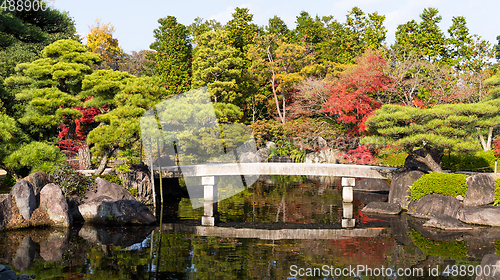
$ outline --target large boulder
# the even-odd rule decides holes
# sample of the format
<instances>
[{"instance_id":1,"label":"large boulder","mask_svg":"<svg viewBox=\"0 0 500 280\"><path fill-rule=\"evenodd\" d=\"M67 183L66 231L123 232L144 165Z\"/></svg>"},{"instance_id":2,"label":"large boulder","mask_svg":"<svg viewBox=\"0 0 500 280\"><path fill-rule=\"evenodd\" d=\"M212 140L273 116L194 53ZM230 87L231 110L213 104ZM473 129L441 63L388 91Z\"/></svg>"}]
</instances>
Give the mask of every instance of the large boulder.
<instances>
[{"instance_id":1,"label":"large boulder","mask_svg":"<svg viewBox=\"0 0 500 280\"><path fill-rule=\"evenodd\" d=\"M453 217L457 217L458 210L463 207L460 202L454 197L437 194L430 194L423 197L416 201L411 201L408 207L408 214L417 217L430 219L437 216L444 214Z\"/></svg>"},{"instance_id":2,"label":"large boulder","mask_svg":"<svg viewBox=\"0 0 500 280\"><path fill-rule=\"evenodd\" d=\"M446 215L442 214L444 215L439 215L429 220L425 223L422 225L425 227L429 227L438 228L444 230L453 231L472 230L472 228L453 217Z\"/></svg>"},{"instance_id":3,"label":"large boulder","mask_svg":"<svg viewBox=\"0 0 500 280\"><path fill-rule=\"evenodd\" d=\"M124 188L114 183L110 183L110 182L102 178L97 177L95 181L97 189L95 192L90 190L85 193L84 199L84 203L85 203L99 197L104 196L110 197L111 199L116 200L128 199L129 200L135 200L134 196Z\"/></svg>"},{"instance_id":4,"label":"large boulder","mask_svg":"<svg viewBox=\"0 0 500 280\"><path fill-rule=\"evenodd\" d=\"M2 230L6 228L6 226L12 218L13 214L12 209L12 196L8 195L0 195L0 230Z\"/></svg>"},{"instance_id":5,"label":"large boulder","mask_svg":"<svg viewBox=\"0 0 500 280\"><path fill-rule=\"evenodd\" d=\"M476 206L474 207L464 207L458 211L457 218L462 221L469 224L487 225L494 226L500 226L500 207L494 206Z\"/></svg>"},{"instance_id":6,"label":"large boulder","mask_svg":"<svg viewBox=\"0 0 500 280\"><path fill-rule=\"evenodd\" d=\"M19 180L12 188L11 193L10 193L15 200L16 205L20 213L24 220L29 221L33 212L37 208L37 204L35 194L32 186L30 182L23 180Z\"/></svg>"},{"instance_id":7,"label":"large boulder","mask_svg":"<svg viewBox=\"0 0 500 280\"><path fill-rule=\"evenodd\" d=\"M353 188L354 191L358 191L377 192L388 192L390 191L390 187L386 181L382 179L380 179L367 178L355 182L355 186Z\"/></svg>"},{"instance_id":8,"label":"large boulder","mask_svg":"<svg viewBox=\"0 0 500 280\"><path fill-rule=\"evenodd\" d=\"M54 178L50 175L43 171L39 171L32 173L21 180L24 180L30 182L33 187L34 192L37 197L44 186L50 183L55 183Z\"/></svg>"},{"instance_id":9,"label":"large boulder","mask_svg":"<svg viewBox=\"0 0 500 280\"><path fill-rule=\"evenodd\" d=\"M467 177L466 182L468 188L465 194L463 202L464 207L473 206L487 205L493 203L495 198L495 180L492 176L485 174L478 174Z\"/></svg>"},{"instance_id":10,"label":"large boulder","mask_svg":"<svg viewBox=\"0 0 500 280\"><path fill-rule=\"evenodd\" d=\"M276 156L271 156L268 160L268 162L273 163L292 163L293 161L290 157L285 155L280 155L282 156L274 155Z\"/></svg>"},{"instance_id":11,"label":"large boulder","mask_svg":"<svg viewBox=\"0 0 500 280\"><path fill-rule=\"evenodd\" d=\"M101 196L83 204L77 207L84 221L99 224L119 225L130 224L151 224L156 222L156 218L154 216L145 205L137 201L124 199L125 200L115 200L109 197Z\"/></svg>"},{"instance_id":12,"label":"large boulder","mask_svg":"<svg viewBox=\"0 0 500 280\"><path fill-rule=\"evenodd\" d=\"M403 209L407 209L410 201L410 196L411 192L410 188L421 176L425 174L424 172L417 170L413 170L406 168L399 168L394 172L393 176L390 189L388 201L390 203L399 203Z\"/></svg>"},{"instance_id":13,"label":"large boulder","mask_svg":"<svg viewBox=\"0 0 500 280\"><path fill-rule=\"evenodd\" d=\"M480 266L482 274L476 276L476 280L487 280L500 279L500 271L497 270L500 266L500 257L496 255L492 254L488 254L483 257Z\"/></svg>"},{"instance_id":14,"label":"large boulder","mask_svg":"<svg viewBox=\"0 0 500 280\"><path fill-rule=\"evenodd\" d=\"M118 172L118 177L122 180L124 188L128 189L130 188L137 189L138 194L138 198L142 203L149 204L153 204L153 190L151 184L150 170L146 167L148 166L132 164L130 167L130 171L124 173Z\"/></svg>"},{"instance_id":15,"label":"large boulder","mask_svg":"<svg viewBox=\"0 0 500 280\"><path fill-rule=\"evenodd\" d=\"M377 202L369 202L361 211L364 213L383 214L394 215L398 215L402 210L402 209L399 204L395 203Z\"/></svg>"},{"instance_id":16,"label":"large boulder","mask_svg":"<svg viewBox=\"0 0 500 280\"><path fill-rule=\"evenodd\" d=\"M258 159L258 162L266 162L268 158L272 152L270 148L262 148L257 151L256 155Z\"/></svg>"},{"instance_id":17,"label":"large boulder","mask_svg":"<svg viewBox=\"0 0 500 280\"><path fill-rule=\"evenodd\" d=\"M339 150L327 148L328 149L323 149L318 152L314 152L306 154L305 163L329 163L334 164L338 163L338 160L340 156L340 154Z\"/></svg>"},{"instance_id":18,"label":"large boulder","mask_svg":"<svg viewBox=\"0 0 500 280\"><path fill-rule=\"evenodd\" d=\"M50 220L52 221L54 226L60 226L67 227L72 224L72 218L69 212L69 208L66 199L63 194L59 186L52 183L45 185L40 192L40 204L39 208L46 211Z\"/></svg>"}]
</instances>

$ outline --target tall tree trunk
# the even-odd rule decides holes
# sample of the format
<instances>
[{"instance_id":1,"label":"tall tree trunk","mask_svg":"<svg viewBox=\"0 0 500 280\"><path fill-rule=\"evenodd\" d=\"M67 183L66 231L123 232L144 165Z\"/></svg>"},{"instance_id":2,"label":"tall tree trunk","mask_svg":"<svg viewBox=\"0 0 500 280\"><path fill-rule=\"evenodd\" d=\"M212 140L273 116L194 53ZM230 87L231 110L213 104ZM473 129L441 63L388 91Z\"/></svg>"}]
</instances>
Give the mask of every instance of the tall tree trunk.
<instances>
[{"instance_id":1,"label":"tall tree trunk","mask_svg":"<svg viewBox=\"0 0 500 280\"><path fill-rule=\"evenodd\" d=\"M80 147L78 151L79 168L84 170L88 170L92 168L91 158L91 154L87 143L85 146Z\"/></svg>"}]
</instances>

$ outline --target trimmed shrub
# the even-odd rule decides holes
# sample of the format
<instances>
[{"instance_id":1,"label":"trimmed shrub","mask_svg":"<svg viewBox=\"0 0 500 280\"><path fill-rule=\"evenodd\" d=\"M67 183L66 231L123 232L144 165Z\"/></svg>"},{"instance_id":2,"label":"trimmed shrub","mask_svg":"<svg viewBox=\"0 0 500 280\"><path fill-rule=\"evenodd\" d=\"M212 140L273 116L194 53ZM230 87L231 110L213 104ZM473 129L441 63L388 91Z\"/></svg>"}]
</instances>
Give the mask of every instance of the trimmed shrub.
<instances>
[{"instance_id":1,"label":"trimmed shrub","mask_svg":"<svg viewBox=\"0 0 500 280\"><path fill-rule=\"evenodd\" d=\"M430 173L422 176L415 182L411 188L411 200L417 200L424 196L428 194L439 194L451 196L455 197L458 195L464 196L466 191L467 191L466 178L468 175L463 174L443 173Z\"/></svg>"},{"instance_id":2,"label":"trimmed shrub","mask_svg":"<svg viewBox=\"0 0 500 280\"><path fill-rule=\"evenodd\" d=\"M385 147L385 148L378 150L376 155L374 157L375 164L377 165L393 167L400 167L404 166L405 161L408 155L408 153L402 150L395 147Z\"/></svg>"},{"instance_id":3,"label":"trimmed shrub","mask_svg":"<svg viewBox=\"0 0 500 280\"><path fill-rule=\"evenodd\" d=\"M480 150L472 153L451 154L451 171L463 171L486 172L493 172L495 162L497 159L495 155L493 150L487 151ZM448 168L448 155L443 155L442 162L443 168Z\"/></svg>"},{"instance_id":4,"label":"trimmed shrub","mask_svg":"<svg viewBox=\"0 0 500 280\"><path fill-rule=\"evenodd\" d=\"M498 179L496 179L495 184L495 193L494 206L500 206L500 178Z\"/></svg>"}]
</instances>

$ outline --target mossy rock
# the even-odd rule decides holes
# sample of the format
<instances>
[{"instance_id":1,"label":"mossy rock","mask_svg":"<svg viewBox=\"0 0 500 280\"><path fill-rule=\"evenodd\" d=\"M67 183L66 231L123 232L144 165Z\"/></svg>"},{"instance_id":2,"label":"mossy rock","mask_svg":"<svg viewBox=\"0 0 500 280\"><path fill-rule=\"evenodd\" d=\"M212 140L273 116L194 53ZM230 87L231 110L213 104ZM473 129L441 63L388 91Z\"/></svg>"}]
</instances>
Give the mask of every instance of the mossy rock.
<instances>
[{"instance_id":1,"label":"mossy rock","mask_svg":"<svg viewBox=\"0 0 500 280\"><path fill-rule=\"evenodd\" d=\"M459 195L465 196L468 187L466 183L466 178L469 176L464 174L442 173L438 173L434 172L432 173L423 175L415 182L411 188L411 200L418 200L424 196L430 194L440 194L455 197Z\"/></svg>"}]
</instances>

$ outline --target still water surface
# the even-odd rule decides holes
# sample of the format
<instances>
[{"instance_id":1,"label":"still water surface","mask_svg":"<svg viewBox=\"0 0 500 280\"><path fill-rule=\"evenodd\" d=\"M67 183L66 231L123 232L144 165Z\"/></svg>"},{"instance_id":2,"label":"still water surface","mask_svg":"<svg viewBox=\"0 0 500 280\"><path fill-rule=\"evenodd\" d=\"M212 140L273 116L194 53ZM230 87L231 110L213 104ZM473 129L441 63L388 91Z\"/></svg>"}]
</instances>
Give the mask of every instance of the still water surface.
<instances>
[{"instance_id":1,"label":"still water surface","mask_svg":"<svg viewBox=\"0 0 500 280\"><path fill-rule=\"evenodd\" d=\"M89 225L76 225L69 229L43 229L2 232L0 236L0 263L6 263L19 274L36 274L38 279L474 279L484 255L497 253L500 246L500 230L495 228L477 228L470 232L446 233L423 228L422 221L405 216L366 216L359 211L371 200L387 200L387 195L375 193L355 193L353 216L357 222L355 228L349 229L342 228L340 224L343 213L341 196L342 192L337 180L321 183L295 176L266 177L240 194L220 202L218 206L219 222L216 228L200 227L200 221L204 209L192 209L189 199L185 198L175 203L169 203L161 227L96 227ZM359 277L352 268L371 270L372 276L362 271ZM455 266L457 270L445 275L444 270ZM399 268L402 275L385 276L387 272L397 273Z\"/></svg>"}]
</instances>

